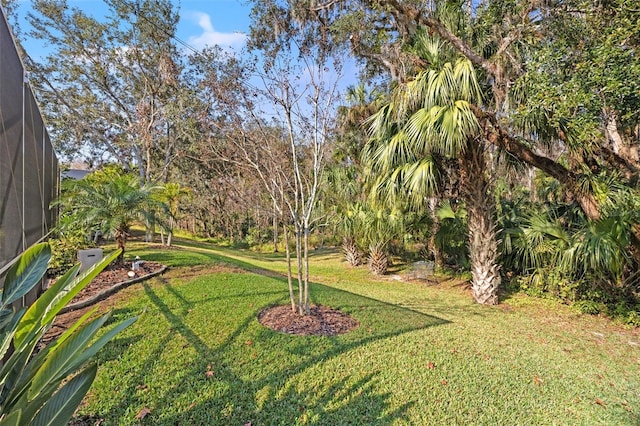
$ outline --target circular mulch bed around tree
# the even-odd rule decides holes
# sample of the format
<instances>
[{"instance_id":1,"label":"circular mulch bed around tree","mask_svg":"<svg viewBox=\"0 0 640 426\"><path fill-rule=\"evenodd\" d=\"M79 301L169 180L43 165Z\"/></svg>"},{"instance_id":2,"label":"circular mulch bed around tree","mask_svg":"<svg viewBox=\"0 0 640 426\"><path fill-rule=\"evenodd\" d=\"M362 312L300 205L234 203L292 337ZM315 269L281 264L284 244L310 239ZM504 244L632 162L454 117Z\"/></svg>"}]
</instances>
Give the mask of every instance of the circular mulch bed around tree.
<instances>
[{"instance_id":1,"label":"circular mulch bed around tree","mask_svg":"<svg viewBox=\"0 0 640 426\"><path fill-rule=\"evenodd\" d=\"M297 312L293 312L290 305L279 305L266 308L259 313L258 318L259 322L263 325L274 330L289 334L300 335L308 335L331 336L346 333L359 326L359 322L347 314L329 307L320 305L311 306L309 315L301 316Z\"/></svg>"}]
</instances>

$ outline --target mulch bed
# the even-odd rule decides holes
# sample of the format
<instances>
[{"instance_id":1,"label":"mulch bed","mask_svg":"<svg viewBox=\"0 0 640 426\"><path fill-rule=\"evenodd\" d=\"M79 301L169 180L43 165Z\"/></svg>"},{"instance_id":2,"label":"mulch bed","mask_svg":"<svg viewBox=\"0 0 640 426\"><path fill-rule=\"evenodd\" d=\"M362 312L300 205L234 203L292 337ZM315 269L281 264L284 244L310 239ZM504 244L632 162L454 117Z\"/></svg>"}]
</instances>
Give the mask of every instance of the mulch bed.
<instances>
[{"instance_id":1,"label":"mulch bed","mask_svg":"<svg viewBox=\"0 0 640 426\"><path fill-rule=\"evenodd\" d=\"M359 322L347 314L329 307L320 305L311 306L309 315L301 316L297 312L293 312L290 305L281 305L270 307L265 309L258 315L258 319L261 324L274 330L289 334L310 336L311 335L332 336L346 333L359 326Z\"/></svg>"},{"instance_id":2,"label":"mulch bed","mask_svg":"<svg viewBox=\"0 0 640 426\"><path fill-rule=\"evenodd\" d=\"M109 265L94 278L89 285L77 294L71 302L72 304L95 296L117 284L138 278L141 278L161 270L165 266L159 263L148 261L144 261L137 270L132 271L132 262L125 262L122 264L117 264L113 263ZM133 276L129 276L129 272L134 272Z\"/></svg>"},{"instance_id":3,"label":"mulch bed","mask_svg":"<svg viewBox=\"0 0 640 426\"><path fill-rule=\"evenodd\" d=\"M97 275L83 290L79 292L61 312L56 319L52 327L45 335L40 345L42 347L58 336L72 325L90 308L87 307L105 299L113 294L118 290L127 286L127 283L133 283L143 280L147 277L159 272L167 267L157 262L144 261L134 273L133 277L129 277L129 272L132 271L132 262L126 262L120 265L112 263Z\"/></svg>"}]
</instances>

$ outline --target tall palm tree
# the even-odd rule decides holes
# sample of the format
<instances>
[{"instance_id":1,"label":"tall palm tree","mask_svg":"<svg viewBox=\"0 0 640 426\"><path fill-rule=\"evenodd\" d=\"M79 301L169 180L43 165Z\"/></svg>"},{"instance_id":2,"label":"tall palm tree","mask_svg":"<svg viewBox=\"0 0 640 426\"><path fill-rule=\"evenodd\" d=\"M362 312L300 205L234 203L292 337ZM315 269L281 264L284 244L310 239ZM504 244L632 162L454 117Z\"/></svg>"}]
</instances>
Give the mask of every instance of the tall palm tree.
<instances>
[{"instance_id":1,"label":"tall palm tree","mask_svg":"<svg viewBox=\"0 0 640 426\"><path fill-rule=\"evenodd\" d=\"M418 39L424 62L429 67L419 72L414 79L396 89L390 102L371 118L371 139L363 154L364 161L369 165L371 173L377 179L374 189L392 196L405 195L417 202L424 202L425 197L438 193L442 176L439 170L440 159L456 158L460 176L461 192L466 205L468 217L468 241L470 256L473 295L476 301L483 304L496 304L498 300L497 292L501 281L497 259L498 251L493 201L489 193L490 185L486 163L486 145L480 134L480 127L471 107L481 104L482 100L474 68L470 61L459 56L446 57L438 40L422 34Z\"/></svg>"},{"instance_id":2,"label":"tall palm tree","mask_svg":"<svg viewBox=\"0 0 640 426\"><path fill-rule=\"evenodd\" d=\"M122 250L117 261L123 263L126 244L130 235L130 229L132 225L143 222L147 213L154 210L150 205L158 203L153 200L152 193L157 188L147 185L140 185L138 177L112 168L94 173L79 181L70 181L57 204L62 205L62 215L72 215L76 220L63 222L83 227L89 231L100 230L104 235L111 234L115 240L117 247Z\"/></svg>"}]
</instances>

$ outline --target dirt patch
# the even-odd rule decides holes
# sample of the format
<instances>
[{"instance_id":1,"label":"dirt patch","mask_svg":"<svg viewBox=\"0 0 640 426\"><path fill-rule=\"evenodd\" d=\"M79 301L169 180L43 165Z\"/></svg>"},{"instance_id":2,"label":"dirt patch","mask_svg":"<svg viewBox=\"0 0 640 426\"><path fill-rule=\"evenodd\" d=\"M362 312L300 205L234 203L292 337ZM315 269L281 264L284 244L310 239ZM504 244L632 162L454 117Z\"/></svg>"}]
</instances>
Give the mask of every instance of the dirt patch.
<instances>
[{"instance_id":1,"label":"dirt patch","mask_svg":"<svg viewBox=\"0 0 640 426\"><path fill-rule=\"evenodd\" d=\"M261 324L274 330L289 334L300 335L311 335L332 336L346 333L359 326L359 322L347 314L326 306L319 305L310 307L310 315L301 316L297 312L293 312L290 305L281 305L267 308L260 312L258 319Z\"/></svg>"}]
</instances>

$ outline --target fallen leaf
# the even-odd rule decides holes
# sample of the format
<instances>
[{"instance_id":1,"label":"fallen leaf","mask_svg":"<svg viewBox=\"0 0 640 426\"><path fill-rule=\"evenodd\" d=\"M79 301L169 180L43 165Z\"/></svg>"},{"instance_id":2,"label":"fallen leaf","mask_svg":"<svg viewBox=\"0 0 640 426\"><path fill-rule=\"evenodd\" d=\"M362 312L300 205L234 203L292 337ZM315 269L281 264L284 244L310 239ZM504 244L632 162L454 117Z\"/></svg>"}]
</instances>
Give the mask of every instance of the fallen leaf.
<instances>
[{"instance_id":1,"label":"fallen leaf","mask_svg":"<svg viewBox=\"0 0 640 426\"><path fill-rule=\"evenodd\" d=\"M245 345L249 346L253 344L254 343L250 340L247 340L245 343Z\"/></svg>"},{"instance_id":2,"label":"fallen leaf","mask_svg":"<svg viewBox=\"0 0 640 426\"><path fill-rule=\"evenodd\" d=\"M151 410L149 408L145 407L143 409L139 411L140 412L136 415L136 419L143 419L150 414L151 414Z\"/></svg>"},{"instance_id":3,"label":"fallen leaf","mask_svg":"<svg viewBox=\"0 0 640 426\"><path fill-rule=\"evenodd\" d=\"M443 385L447 385L448 384L447 380L442 380L441 383Z\"/></svg>"},{"instance_id":4,"label":"fallen leaf","mask_svg":"<svg viewBox=\"0 0 640 426\"><path fill-rule=\"evenodd\" d=\"M427 368L429 369L433 369L435 368L435 364L434 363L430 361L430 362L427 363Z\"/></svg>"},{"instance_id":5,"label":"fallen leaf","mask_svg":"<svg viewBox=\"0 0 640 426\"><path fill-rule=\"evenodd\" d=\"M214 372L212 370L208 370L205 372L205 376L209 378L214 376Z\"/></svg>"},{"instance_id":6,"label":"fallen leaf","mask_svg":"<svg viewBox=\"0 0 640 426\"><path fill-rule=\"evenodd\" d=\"M606 408L606 403L605 405L604 401L600 400L599 398L595 398L595 403L603 407L604 408Z\"/></svg>"},{"instance_id":7,"label":"fallen leaf","mask_svg":"<svg viewBox=\"0 0 640 426\"><path fill-rule=\"evenodd\" d=\"M533 379L536 386L540 386L544 381L538 376L534 376L534 378Z\"/></svg>"}]
</instances>

